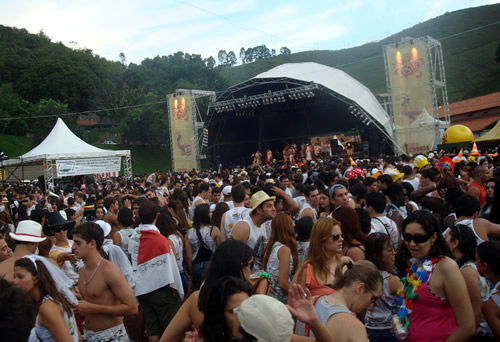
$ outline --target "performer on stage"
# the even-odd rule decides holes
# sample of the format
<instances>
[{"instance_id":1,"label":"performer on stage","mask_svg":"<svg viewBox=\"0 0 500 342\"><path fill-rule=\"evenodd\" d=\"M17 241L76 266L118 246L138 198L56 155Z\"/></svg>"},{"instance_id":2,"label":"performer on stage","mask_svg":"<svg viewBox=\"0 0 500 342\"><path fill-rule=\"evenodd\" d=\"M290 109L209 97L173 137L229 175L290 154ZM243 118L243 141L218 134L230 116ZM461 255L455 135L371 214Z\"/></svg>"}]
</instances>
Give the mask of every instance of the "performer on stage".
<instances>
[{"instance_id":1,"label":"performer on stage","mask_svg":"<svg viewBox=\"0 0 500 342\"><path fill-rule=\"evenodd\" d=\"M250 158L253 158L253 165L256 166L260 166L262 155L260 152L260 150L257 150L255 153L250 156Z\"/></svg>"},{"instance_id":2,"label":"performer on stage","mask_svg":"<svg viewBox=\"0 0 500 342\"><path fill-rule=\"evenodd\" d=\"M266 161L265 159L266 164L272 163L273 158L273 154L271 150L268 148L266 151Z\"/></svg>"}]
</instances>

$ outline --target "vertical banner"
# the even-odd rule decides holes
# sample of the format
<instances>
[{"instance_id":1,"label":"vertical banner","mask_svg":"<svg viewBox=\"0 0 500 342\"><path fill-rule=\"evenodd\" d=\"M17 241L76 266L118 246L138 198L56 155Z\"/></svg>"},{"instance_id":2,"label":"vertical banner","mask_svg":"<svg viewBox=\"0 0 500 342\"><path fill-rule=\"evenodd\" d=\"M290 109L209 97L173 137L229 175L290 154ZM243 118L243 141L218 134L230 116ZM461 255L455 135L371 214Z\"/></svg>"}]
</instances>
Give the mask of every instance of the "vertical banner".
<instances>
[{"instance_id":1,"label":"vertical banner","mask_svg":"<svg viewBox=\"0 0 500 342\"><path fill-rule=\"evenodd\" d=\"M187 94L169 97L169 104L170 126L170 133L172 138L173 166L175 171L189 171L196 167L197 163L195 150L194 131L191 102L191 96Z\"/></svg>"},{"instance_id":2,"label":"vertical banner","mask_svg":"<svg viewBox=\"0 0 500 342\"><path fill-rule=\"evenodd\" d=\"M435 135L435 125L433 113L433 105L427 45L422 41L416 41L412 44L407 43L385 49L389 78L394 114L396 142L409 154L423 153L433 149Z\"/></svg>"}]
</instances>

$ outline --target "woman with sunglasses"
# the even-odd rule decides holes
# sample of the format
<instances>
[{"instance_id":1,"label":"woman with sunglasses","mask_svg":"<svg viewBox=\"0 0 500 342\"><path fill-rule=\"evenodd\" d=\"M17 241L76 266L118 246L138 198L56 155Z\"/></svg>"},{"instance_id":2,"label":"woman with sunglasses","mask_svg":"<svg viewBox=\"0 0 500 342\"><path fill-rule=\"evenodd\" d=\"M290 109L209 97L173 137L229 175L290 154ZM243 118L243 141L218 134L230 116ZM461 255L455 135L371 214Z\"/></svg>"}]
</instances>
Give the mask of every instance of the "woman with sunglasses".
<instances>
[{"instance_id":1,"label":"woman with sunglasses","mask_svg":"<svg viewBox=\"0 0 500 342\"><path fill-rule=\"evenodd\" d=\"M305 289L307 287L313 296L320 295L327 295L333 293L332 285L335 277L335 271L339 262L343 261L348 261L351 259L342 255L344 236L342 232L340 222L331 218L320 218L314 223L311 234L307 258L299 267L291 283L298 283Z\"/></svg>"},{"instance_id":2,"label":"woman with sunglasses","mask_svg":"<svg viewBox=\"0 0 500 342\"><path fill-rule=\"evenodd\" d=\"M393 272L395 263L395 251L392 239L388 234L377 232L368 236L365 242L366 254L366 259L374 263L381 272L383 280L383 288L380 296L373 306L367 308L365 319L365 324L370 342L379 342L377 341L393 342L397 341L393 331L392 320L392 316L398 311L397 294L398 289L402 287L400 280Z\"/></svg>"},{"instance_id":3,"label":"woman with sunglasses","mask_svg":"<svg viewBox=\"0 0 500 342\"><path fill-rule=\"evenodd\" d=\"M472 230L466 225L457 224L447 229L444 233L444 237L460 269L460 271L465 280L470 300L472 305L475 321L475 326L478 327L475 335L482 336L492 336L491 331L482 316L481 309L482 301L487 299L488 293L488 286L485 278L481 277L475 264L477 244L475 236Z\"/></svg>"},{"instance_id":4,"label":"woman with sunglasses","mask_svg":"<svg viewBox=\"0 0 500 342\"><path fill-rule=\"evenodd\" d=\"M206 279L201 288L201 290L193 292L185 301L164 332L160 340L161 342L182 341L186 332L193 328L196 330L200 328L204 320L204 312L208 304L210 293L218 279L224 276L231 276L243 279L250 283L250 276L253 265L253 250L240 240L226 240L217 247L210 261L206 274ZM264 293L259 289L253 289L253 293ZM267 291L267 284L262 282L265 286Z\"/></svg>"},{"instance_id":5,"label":"woman with sunglasses","mask_svg":"<svg viewBox=\"0 0 500 342\"><path fill-rule=\"evenodd\" d=\"M336 270L336 276L332 287L336 290L332 294L318 297L313 300L317 313L321 321L328 329L336 342L361 341L367 341L367 335L366 330L363 324L354 314L361 312L376 302L382 291L382 277L380 272L372 262L365 260L354 262L345 260L338 263ZM314 337L305 324L299 324L297 330L299 335Z\"/></svg>"},{"instance_id":6,"label":"woman with sunglasses","mask_svg":"<svg viewBox=\"0 0 500 342\"><path fill-rule=\"evenodd\" d=\"M401 291L402 301L398 314L408 328L409 336L408 341L468 341L475 332L474 316L465 281L461 274L457 263L452 259L452 255L441 233L441 224L438 218L428 211L420 210L409 215L403 222L403 235L405 246L411 257L411 265L408 269L407 277L403 278L404 290Z\"/></svg>"},{"instance_id":7,"label":"woman with sunglasses","mask_svg":"<svg viewBox=\"0 0 500 342\"><path fill-rule=\"evenodd\" d=\"M67 221L61 216L59 212L51 212L47 214L47 225L43 232L48 236L54 236L55 242L51 248L48 256L53 259L66 275L77 284L79 277L79 269L77 265L77 259L72 250L73 242L67 238L67 231L70 224L74 223L74 221Z\"/></svg>"},{"instance_id":8,"label":"woman with sunglasses","mask_svg":"<svg viewBox=\"0 0 500 342\"><path fill-rule=\"evenodd\" d=\"M342 231L344 235L343 255L344 255L352 259L353 261L364 260L366 256L365 253L364 242L366 238L366 234L362 231L359 216L355 210L346 206L342 206L333 212L333 218L339 221L341 224Z\"/></svg>"}]
</instances>

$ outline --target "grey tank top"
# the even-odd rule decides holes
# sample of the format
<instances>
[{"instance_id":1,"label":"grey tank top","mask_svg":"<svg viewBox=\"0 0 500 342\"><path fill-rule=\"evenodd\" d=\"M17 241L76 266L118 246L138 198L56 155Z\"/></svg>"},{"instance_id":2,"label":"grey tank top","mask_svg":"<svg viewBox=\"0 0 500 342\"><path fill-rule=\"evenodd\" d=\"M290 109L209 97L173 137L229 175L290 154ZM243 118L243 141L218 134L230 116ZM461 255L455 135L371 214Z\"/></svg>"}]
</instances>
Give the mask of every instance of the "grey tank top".
<instances>
[{"instance_id":1,"label":"grey tank top","mask_svg":"<svg viewBox=\"0 0 500 342\"><path fill-rule=\"evenodd\" d=\"M322 296L316 301L315 307L317 314L321 322L326 326L329 319L332 316L339 313L343 313L352 314L352 313L348 308L343 305L338 304L334 304L327 302L324 296ZM305 336L305 324L299 322L298 334L301 336ZM310 331L309 334L310 337L314 337L313 331Z\"/></svg>"}]
</instances>

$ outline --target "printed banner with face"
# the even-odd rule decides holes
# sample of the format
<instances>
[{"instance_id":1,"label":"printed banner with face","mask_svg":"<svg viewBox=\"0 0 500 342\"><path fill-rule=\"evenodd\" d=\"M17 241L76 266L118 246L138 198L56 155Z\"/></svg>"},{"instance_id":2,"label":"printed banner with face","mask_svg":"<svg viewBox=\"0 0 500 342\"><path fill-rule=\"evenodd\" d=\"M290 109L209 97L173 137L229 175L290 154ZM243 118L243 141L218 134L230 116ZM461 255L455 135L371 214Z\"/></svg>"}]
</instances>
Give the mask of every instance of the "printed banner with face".
<instances>
[{"instance_id":1,"label":"printed banner with face","mask_svg":"<svg viewBox=\"0 0 500 342\"><path fill-rule=\"evenodd\" d=\"M396 141L406 152L415 154L429 151L433 148L435 136L435 121L433 115L433 107L430 76L430 67L428 59L428 48L424 42L417 41L412 44L403 44L395 48L389 48L385 50L394 112L395 130Z\"/></svg>"},{"instance_id":2,"label":"printed banner with face","mask_svg":"<svg viewBox=\"0 0 500 342\"><path fill-rule=\"evenodd\" d=\"M189 171L197 167L197 165L194 136L194 129L190 95L178 95L169 98L170 132L172 139L172 153L172 164L175 171Z\"/></svg>"},{"instance_id":3,"label":"printed banner with face","mask_svg":"<svg viewBox=\"0 0 500 342\"><path fill-rule=\"evenodd\" d=\"M79 175L86 175L107 172L114 172L118 173L121 168L121 157L105 157L103 158L72 159L70 160L56 160L56 177L72 176Z\"/></svg>"}]
</instances>

